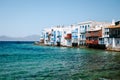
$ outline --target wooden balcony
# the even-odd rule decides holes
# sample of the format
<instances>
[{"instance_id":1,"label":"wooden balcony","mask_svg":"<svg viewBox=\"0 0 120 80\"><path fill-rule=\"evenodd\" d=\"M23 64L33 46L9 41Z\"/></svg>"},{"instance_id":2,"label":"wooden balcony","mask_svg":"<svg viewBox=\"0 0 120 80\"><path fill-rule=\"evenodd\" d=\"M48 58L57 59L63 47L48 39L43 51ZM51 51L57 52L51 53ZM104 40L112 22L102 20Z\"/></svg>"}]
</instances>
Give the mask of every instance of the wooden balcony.
<instances>
[{"instance_id":1,"label":"wooden balcony","mask_svg":"<svg viewBox=\"0 0 120 80\"><path fill-rule=\"evenodd\" d=\"M99 30L95 31L89 31L86 33L86 37L102 37L102 30Z\"/></svg>"},{"instance_id":2,"label":"wooden balcony","mask_svg":"<svg viewBox=\"0 0 120 80\"><path fill-rule=\"evenodd\" d=\"M86 44L94 44L94 45L98 44L98 40L86 40Z\"/></svg>"},{"instance_id":3,"label":"wooden balcony","mask_svg":"<svg viewBox=\"0 0 120 80\"><path fill-rule=\"evenodd\" d=\"M72 37L72 35L70 34L68 34L63 38L67 39L71 39Z\"/></svg>"}]
</instances>

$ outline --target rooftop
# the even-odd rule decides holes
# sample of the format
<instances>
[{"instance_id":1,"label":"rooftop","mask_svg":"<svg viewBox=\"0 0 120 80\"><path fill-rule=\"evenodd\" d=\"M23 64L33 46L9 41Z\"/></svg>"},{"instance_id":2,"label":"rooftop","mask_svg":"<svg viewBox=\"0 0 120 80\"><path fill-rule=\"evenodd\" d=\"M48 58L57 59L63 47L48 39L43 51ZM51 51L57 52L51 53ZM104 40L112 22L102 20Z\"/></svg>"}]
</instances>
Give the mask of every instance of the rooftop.
<instances>
[{"instance_id":1,"label":"rooftop","mask_svg":"<svg viewBox=\"0 0 120 80\"><path fill-rule=\"evenodd\" d=\"M120 28L120 24L116 26L114 25L107 26L106 28Z\"/></svg>"}]
</instances>

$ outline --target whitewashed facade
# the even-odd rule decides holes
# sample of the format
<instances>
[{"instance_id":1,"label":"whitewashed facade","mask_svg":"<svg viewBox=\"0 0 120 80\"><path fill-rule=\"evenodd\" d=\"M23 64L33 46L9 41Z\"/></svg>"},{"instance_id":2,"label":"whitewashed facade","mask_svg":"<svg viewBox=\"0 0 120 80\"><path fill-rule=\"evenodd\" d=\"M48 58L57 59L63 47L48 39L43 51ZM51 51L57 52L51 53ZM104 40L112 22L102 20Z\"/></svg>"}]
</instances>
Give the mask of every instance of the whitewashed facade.
<instances>
[{"instance_id":1,"label":"whitewashed facade","mask_svg":"<svg viewBox=\"0 0 120 80\"><path fill-rule=\"evenodd\" d=\"M103 30L102 31L102 37L99 37L98 40L98 44L103 45L105 45L107 47L116 48L116 47L120 48L120 37L111 37L109 33L110 33L111 28L109 28L107 27L111 25L115 27L115 23L114 22L110 23L102 22L91 21L87 21L85 22L81 22L77 24L74 24L70 26L58 26L44 29L42 33L42 39L44 39L44 44L47 45L58 45L56 44L60 43L60 45L65 46L74 46L85 45L86 43L86 32L91 31ZM118 28L115 30L118 30L119 35L120 33L120 29L118 25Z\"/></svg>"},{"instance_id":2,"label":"whitewashed facade","mask_svg":"<svg viewBox=\"0 0 120 80\"><path fill-rule=\"evenodd\" d=\"M102 29L103 25L103 24L107 24L105 22L101 22L91 21L88 21L84 22L78 23L79 29L78 27L79 31L79 34L78 32L79 36L79 45L85 45L86 44L85 40L86 42L86 33L87 31L98 30Z\"/></svg>"}]
</instances>

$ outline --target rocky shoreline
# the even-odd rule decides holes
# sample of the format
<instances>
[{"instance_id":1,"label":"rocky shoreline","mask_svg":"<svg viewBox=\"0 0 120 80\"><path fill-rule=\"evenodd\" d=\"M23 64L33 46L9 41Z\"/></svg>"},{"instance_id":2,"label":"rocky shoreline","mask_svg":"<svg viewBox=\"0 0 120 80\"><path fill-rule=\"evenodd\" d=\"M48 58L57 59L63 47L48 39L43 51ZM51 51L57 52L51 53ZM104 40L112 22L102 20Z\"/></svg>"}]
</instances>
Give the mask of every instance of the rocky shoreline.
<instances>
[{"instance_id":1,"label":"rocky shoreline","mask_svg":"<svg viewBox=\"0 0 120 80\"><path fill-rule=\"evenodd\" d=\"M38 42L34 42L34 45L45 46L54 46L61 47L74 48L89 48L86 46L76 46L78 47L67 46L59 45L61 46L53 45L45 45L44 43ZM108 51L120 52L120 48L105 48L107 49L102 49ZM93 48L91 49L95 49L97 48ZM99 49L99 48L98 47L98 49Z\"/></svg>"}]
</instances>

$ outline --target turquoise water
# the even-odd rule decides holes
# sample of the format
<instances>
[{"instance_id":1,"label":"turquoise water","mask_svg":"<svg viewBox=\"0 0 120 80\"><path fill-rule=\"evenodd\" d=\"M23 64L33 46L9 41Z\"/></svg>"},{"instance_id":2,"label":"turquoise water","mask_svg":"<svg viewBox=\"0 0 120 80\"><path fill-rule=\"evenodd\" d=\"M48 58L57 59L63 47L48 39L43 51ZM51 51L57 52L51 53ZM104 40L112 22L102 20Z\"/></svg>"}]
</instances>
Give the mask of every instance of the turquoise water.
<instances>
[{"instance_id":1,"label":"turquoise water","mask_svg":"<svg viewBox=\"0 0 120 80\"><path fill-rule=\"evenodd\" d=\"M120 53L118 52L112 52L108 51L91 49L81 48L71 48L59 47L41 46L32 45L34 44L31 42L0 42L0 80L120 80Z\"/></svg>"}]
</instances>

